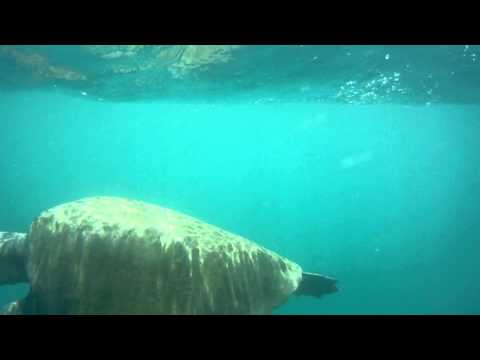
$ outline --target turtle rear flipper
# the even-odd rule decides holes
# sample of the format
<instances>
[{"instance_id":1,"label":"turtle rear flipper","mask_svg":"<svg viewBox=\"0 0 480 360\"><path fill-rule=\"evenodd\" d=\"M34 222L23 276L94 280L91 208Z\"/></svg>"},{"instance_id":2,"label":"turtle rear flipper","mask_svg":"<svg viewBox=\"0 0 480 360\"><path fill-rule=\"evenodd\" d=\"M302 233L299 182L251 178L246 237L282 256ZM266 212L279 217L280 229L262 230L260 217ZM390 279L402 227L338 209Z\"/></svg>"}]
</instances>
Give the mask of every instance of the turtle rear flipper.
<instances>
[{"instance_id":1,"label":"turtle rear flipper","mask_svg":"<svg viewBox=\"0 0 480 360\"><path fill-rule=\"evenodd\" d=\"M295 293L297 295L304 295L317 297L319 298L325 295L337 292L338 290L336 286L337 280L320 274L304 272L302 274L302 279Z\"/></svg>"},{"instance_id":2,"label":"turtle rear flipper","mask_svg":"<svg viewBox=\"0 0 480 360\"><path fill-rule=\"evenodd\" d=\"M25 250L26 234L22 233L0 232L0 285L23 283L21 282L27 283L28 281L27 273L25 265Z\"/></svg>"}]
</instances>

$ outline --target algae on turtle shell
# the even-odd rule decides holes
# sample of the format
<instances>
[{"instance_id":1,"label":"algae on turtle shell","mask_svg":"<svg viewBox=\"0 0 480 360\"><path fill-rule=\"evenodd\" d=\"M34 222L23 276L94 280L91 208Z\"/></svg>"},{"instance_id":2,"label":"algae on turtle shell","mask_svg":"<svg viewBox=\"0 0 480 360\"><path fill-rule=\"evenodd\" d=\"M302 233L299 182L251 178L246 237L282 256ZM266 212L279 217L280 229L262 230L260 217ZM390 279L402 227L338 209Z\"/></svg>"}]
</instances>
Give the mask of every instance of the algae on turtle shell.
<instances>
[{"instance_id":1,"label":"algae on turtle shell","mask_svg":"<svg viewBox=\"0 0 480 360\"><path fill-rule=\"evenodd\" d=\"M33 222L27 235L19 234L2 241L0 235L0 269L5 276L0 276L0 283L12 283L27 280L32 285L29 295L8 308L10 313L47 314L267 314L286 301L291 294L295 293L319 296L336 291L335 280L316 274L303 273L299 265L247 239L173 210L138 201L114 197L92 197L60 205L44 212Z\"/></svg>"}]
</instances>

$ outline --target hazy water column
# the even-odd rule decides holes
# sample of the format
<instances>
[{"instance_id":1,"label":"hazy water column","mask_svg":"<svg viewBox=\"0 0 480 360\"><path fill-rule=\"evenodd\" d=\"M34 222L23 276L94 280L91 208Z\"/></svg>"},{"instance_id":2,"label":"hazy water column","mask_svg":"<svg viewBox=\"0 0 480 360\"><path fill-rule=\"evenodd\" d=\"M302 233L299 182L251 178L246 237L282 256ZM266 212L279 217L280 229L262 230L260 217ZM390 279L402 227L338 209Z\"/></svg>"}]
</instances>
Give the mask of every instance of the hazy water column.
<instances>
[{"instance_id":1,"label":"hazy water column","mask_svg":"<svg viewBox=\"0 0 480 360\"><path fill-rule=\"evenodd\" d=\"M0 168L2 183L0 190L0 228L6 231L27 231L30 223L42 210L60 203L91 195L110 195L125 196L169 206L248 237L293 259L309 270L331 274L339 278L340 293L320 301L313 299L294 299L278 312L304 313L478 313L479 288L476 281L479 225L476 216L479 209L478 108L454 106L409 107L403 106L350 106L290 103L281 105L145 103L129 104L97 102L53 94L20 93L1 97ZM0 303L10 300L18 289L0 290Z\"/></svg>"}]
</instances>

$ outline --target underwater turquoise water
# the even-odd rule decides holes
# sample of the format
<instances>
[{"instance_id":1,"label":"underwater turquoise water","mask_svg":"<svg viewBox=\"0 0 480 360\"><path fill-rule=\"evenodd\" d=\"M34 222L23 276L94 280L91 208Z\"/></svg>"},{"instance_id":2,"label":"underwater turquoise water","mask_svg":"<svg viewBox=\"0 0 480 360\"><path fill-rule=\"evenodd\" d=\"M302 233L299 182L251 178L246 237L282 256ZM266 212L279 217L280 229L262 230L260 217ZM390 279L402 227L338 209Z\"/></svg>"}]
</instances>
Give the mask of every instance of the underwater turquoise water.
<instances>
[{"instance_id":1,"label":"underwater turquoise water","mask_svg":"<svg viewBox=\"0 0 480 360\"><path fill-rule=\"evenodd\" d=\"M300 82L294 84L300 97L290 96L278 101L281 90L272 85L223 100L217 96L214 101L160 99L113 102L86 96L73 96L67 91L39 89L0 92L0 231L26 232L32 220L44 210L56 205L88 196L107 195L128 197L173 208L251 239L297 262L307 271L329 275L338 279L339 292L321 299L292 297L276 314L480 314L480 220L480 109L471 90L478 78L459 70L461 82L442 90L444 95L465 100L446 103L429 98L434 82L416 91L426 96L420 101L395 102L391 97L367 105L353 102L304 101L303 94L315 90L315 84L305 85L304 80L312 68L303 68ZM13 286L0 286L0 306L26 295L29 286L21 284ZM475 57L461 47L458 58L477 66ZM423 51L419 61L427 75L430 58ZM453 73L454 63L446 72L436 67L436 76ZM344 95L348 101L353 90L347 86ZM390 85L396 81L392 74Z\"/></svg>"},{"instance_id":2,"label":"underwater turquoise water","mask_svg":"<svg viewBox=\"0 0 480 360\"><path fill-rule=\"evenodd\" d=\"M61 203L92 195L112 195L130 197L174 208L247 237L296 261L308 271L316 271L338 278L340 292L320 300L294 297L275 312L281 314L455 314L480 313L480 285L478 281L480 168L479 159L480 108L471 106L411 106L375 105L369 106L289 103L270 105L167 103L101 103L52 93L26 92L2 95L0 99L2 130L0 134L0 230L26 232L31 221L43 210ZM0 287L1 305L25 294L26 286Z\"/></svg>"}]
</instances>

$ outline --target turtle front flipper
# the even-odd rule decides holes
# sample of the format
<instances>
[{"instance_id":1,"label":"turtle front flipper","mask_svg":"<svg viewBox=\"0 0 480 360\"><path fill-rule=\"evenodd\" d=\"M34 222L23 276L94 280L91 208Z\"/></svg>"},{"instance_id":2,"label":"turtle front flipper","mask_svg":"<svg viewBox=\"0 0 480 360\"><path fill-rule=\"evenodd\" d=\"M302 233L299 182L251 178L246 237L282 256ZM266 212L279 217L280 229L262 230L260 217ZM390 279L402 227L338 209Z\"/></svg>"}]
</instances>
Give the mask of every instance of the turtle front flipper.
<instances>
[{"instance_id":1,"label":"turtle front flipper","mask_svg":"<svg viewBox=\"0 0 480 360\"><path fill-rule=\"evenodd\" d=\"M19 315L23 314L22 310L21 301L16 301L7 305L1 309L0 314L1 315Z\"/></svg>"},{"instance_id":2,"label":"turtle front flipper","mask_svg":"<svg viewBox=\"0 0 480 360\"><path fill-rule=\"evenodd\" d=\"M26 315L39 314L36 307L37 303L36 298L30 290L28 295L24 298L10 303L0 309L0 315Z\"/></svg>"},{"instance_id":3,"label":"turtle front flipper","mask_svg":"<svg viewBox=\"0 0 480 360\"><path fill-rule=\"evenodd\" d=\"M28 283L28 278L25 263L26 234L22 233L0 232L0 285L23 283Z\"/></svg>"}]
</instances>

